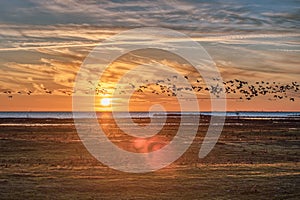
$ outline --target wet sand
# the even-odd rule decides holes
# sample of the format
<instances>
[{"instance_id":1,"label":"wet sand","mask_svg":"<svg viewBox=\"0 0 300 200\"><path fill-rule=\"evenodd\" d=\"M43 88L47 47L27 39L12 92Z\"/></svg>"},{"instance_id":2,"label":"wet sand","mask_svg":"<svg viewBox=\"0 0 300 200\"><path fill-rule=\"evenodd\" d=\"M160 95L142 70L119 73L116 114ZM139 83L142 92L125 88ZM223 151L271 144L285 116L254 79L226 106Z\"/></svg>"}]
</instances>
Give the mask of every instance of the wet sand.
<instances>
[{"instance_id":1,"label":"wet sand","mask_svg":"<svg viewBox=\"0 0 300 200\"><path fill-rule=\"evenodd\" d=\"M203 117L201 123L206 125L200 126L196 137L193 143L186 153L174 163L167 167L155 172L140 174L130 174L113 170L102 164L91 156L80 141L72 119L0 119L0 163L1 167L0 184L0 199L138 199L288 199L300 199L300 138L300 118L291 118L267 120L263 119L227 118L225 126L216 146L205 159L198 159L199 146L205 135L209 117ZM168 126L160 133L160 137L170 139L178 121L170 119L173 125ZM123 140L124 135L108 134L117 142ZM116 127L112 122L108 121L110 134ZM36 126L26 126L20 124L32 124ZM135 151L133 147L126 150Z\"/></svg>"}]
</instances>

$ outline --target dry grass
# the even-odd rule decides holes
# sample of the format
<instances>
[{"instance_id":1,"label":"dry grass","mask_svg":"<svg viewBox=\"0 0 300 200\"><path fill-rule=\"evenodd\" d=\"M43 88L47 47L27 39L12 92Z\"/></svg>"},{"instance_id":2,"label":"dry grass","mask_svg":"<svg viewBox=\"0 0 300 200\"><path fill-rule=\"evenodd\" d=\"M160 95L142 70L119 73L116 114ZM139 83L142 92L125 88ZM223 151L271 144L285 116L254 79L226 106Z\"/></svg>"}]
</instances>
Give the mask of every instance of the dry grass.
<instances>
[{"instance_id":1,"label":"dry grass","mask_svg":"<svg viewBox=\"0 0 300 200\"><path fill-rule=\"evenodd\" d=\"M0 163L1 167L0 182L1 199L140 199L271 199L300 199L300 164L299 160L300 146L299 136L300 132L300 121L294 121L288 124L281 121L274 126L275 123L256 121L247 121L237 120L246 126L226 126L219 141L213 150L206 158L199 160L197 154L207 126L200 128L196 139L188 151L179 159L167 168L152 173L138 174L127 174L110 169L93 158L87 151L79 140L74 126L32 127L13 126L9 127L0 126Z\"/></svg>"}]
</instances>

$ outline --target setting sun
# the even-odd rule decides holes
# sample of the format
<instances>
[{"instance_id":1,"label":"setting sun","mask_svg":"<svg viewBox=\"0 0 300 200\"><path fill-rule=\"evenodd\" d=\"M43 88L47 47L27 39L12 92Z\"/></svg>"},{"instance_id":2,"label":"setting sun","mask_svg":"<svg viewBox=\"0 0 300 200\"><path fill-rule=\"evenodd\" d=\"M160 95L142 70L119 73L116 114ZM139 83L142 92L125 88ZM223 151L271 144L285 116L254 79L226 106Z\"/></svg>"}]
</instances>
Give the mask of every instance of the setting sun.
<instances>
[{"instance_id":1,"label":"setting sun","mask_svg":"<svg viewBox=\"0 0 300 200\"><path fill-rule=\"evenodd\" d=\"M100 102L101 105L104 106L109 106L111 103L111 99L109 98L102 98Z\"/></svg>"}]
</instances>

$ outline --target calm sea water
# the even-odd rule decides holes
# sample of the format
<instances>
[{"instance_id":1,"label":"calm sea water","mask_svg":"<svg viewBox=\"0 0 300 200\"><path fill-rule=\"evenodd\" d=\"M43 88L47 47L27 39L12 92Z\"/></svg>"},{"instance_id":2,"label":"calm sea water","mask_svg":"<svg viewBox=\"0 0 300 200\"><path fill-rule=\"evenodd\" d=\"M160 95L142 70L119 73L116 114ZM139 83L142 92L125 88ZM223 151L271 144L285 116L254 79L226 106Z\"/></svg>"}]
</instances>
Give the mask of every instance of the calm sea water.
<instances>
[{"instance_id":1,"label":"calm sea water","mask_svg":"<svg viewBox=\"0 0 300 200\"><path fill-rule=\"evenodd\" d=\"M145 112L131 112L130 114L126 113L118 112L114 117L121 118L126 118L131 117L136 118L161 117L165 115L168 115L172 117L177 117L181 114L182 115L190 116L197 115L224 115L234 117L240 117L263 118L277 118L296 117L296 116L300 117L300 112L225 112L227 113L219 112L213 112L215 113L207 112L182 112L184 113L176 112L170 112L166 113L154 112L149 113ZM74 117L72 112L0 112L0 118L32 118L32 119L36 118L41 119L45 118L56 119L70 119ZM76 113L76 117L83 118L91 118L94 116L93 113L86 112ZM100 118L112 117L109 113L102 113L98 112L100 113L96 113L97 117Z\"/></svg>"}]
</instances>

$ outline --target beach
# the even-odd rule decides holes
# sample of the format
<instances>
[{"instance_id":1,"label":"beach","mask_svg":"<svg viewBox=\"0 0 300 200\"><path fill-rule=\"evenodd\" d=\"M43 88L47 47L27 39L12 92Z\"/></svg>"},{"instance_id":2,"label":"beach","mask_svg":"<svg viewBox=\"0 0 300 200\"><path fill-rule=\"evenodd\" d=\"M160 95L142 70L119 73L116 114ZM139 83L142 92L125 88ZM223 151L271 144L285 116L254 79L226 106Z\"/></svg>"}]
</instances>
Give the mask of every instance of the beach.
<instances>
[{"instance_id":1,"label":"beach","mask_svg":"<svg viewBox=\"0 0 300 200\"><path fill-rule=\"evenodd\" d=\"M126 173L112 169L98 161L88 152L78 136L73 119L37 118L0 118L1 163L0 188L1 194L0 199L140 199L298 199L300 195L300 161L299 157L300 151L300 116L279 117L227 116L222 133L214 149L203 159L198 158L198 153L209 124L210 116L201 116L197 134L192 144L184 154L176 161L167 167L154 172L142 173ZM124 145L125 136L121 134L112 134L116 129L116 125L112 119L99 119L99 124L106 124L103 129L109 132L108 137L118 145L129 151L141 151L130 147L130 143ZM170 114L167 118L167 122L159 136L164 142L172 139L174 132L180 122L179 118ZM135 123L147 123L148 118L134 118Z\"/></svg>"}]
</instances>

